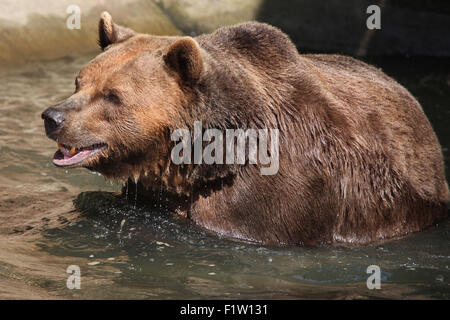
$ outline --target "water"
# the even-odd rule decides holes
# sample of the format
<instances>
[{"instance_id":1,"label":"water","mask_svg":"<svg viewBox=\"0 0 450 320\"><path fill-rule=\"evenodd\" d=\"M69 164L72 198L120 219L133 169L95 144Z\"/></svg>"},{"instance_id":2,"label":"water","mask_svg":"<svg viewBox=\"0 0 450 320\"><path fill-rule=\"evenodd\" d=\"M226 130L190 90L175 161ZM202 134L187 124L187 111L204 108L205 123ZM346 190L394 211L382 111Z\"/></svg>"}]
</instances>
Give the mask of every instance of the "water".
<instances>
[{"instance_id":1,"label":"water","mask_svg":"<svg viewBox=\"0 0 450 320\"><path fill-rule=\"evenodd\" d=\"M187 221L169 214L162 208L142 205L131 189L128 201L118 195L121 187L105 181L103 177L83 169L67 171L54 167L50 160L57 146L45 137L40 113L48 106L72 94L75 74L92 57L80 57L35 64L3 75L0 82L0 299L9 298L144 298L148 299L259 298L450 298L450 222L446 222L436 228L395 241L356 248L329 248L265 247L222 239L192 225ZM448 102L450 98L450 60L417 59L413 60L383 58L370 61L393 75L419 98L443 145L447 164L449 160L450 135ZM367 266L377 264L382 270L382 290L367 290ZM66 286L68 265L78 265L81 269L81 290L69 290Z\"/></svg>"}]
</instances>

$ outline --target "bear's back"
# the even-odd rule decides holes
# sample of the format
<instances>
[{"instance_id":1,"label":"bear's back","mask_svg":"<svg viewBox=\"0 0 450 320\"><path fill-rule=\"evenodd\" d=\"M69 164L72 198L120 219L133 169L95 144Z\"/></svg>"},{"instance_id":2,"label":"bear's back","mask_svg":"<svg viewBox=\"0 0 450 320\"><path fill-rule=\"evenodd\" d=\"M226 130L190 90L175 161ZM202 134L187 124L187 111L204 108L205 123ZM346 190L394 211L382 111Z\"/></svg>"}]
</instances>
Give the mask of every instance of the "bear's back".
<instances>
[{"instance_id":1,"label":"bear's back","mask_svg":"<svg viewBox=\"0 0 450 320\"><path fill-rule=\"evenodd\" d=\"M398 178L410 186L420 197L434 201L447 201L449 196L444 173L441 149L436 136L420 105L406 89L380 70L354 58L339 55L299 54L296 48L287 35L278 29L263 23L251 22L229 27L224 27L211 34L198 37L199 45L217 61L226 63L228 70L234 71L244 80L243 84L252 89L243 90L251 96L248 100L259 103L253 103L251 108L246 108L248 114L257 109L257 116L282 112L293 115L280 122L281 137L299 132L285 132L305 121L305 113L307 109L315 113L315 119L321 119L321 124L335 140L335 144L348 146L342 152L364 158L358 166L363 180L371 181L372 177L367 177L368 172L363 172L364 163L375 163L374 153L380 158L378 165L390 167L402 177ZM305 139L286 139L291 144L303 144ZM383 186L387 188L396 188L396 182ZM333 130L345 125L345 130ZM288 125L289 120L297 123ZM265 123L269 127L275 123ZM270 109L266 107L260 103L269 105ZM387 190L378 190L381 194Z\"/></svg>"},{"instance_id":2,"label":"bear's back","mask_svg":"<svg viewBox=\"0 0 450 320\"><path fill-rule=\"evenodd\" d=\"M203 35L196 38L201 47L211 54L218 60L224 60L232 56L238 59L247 61L253 65L264 70L274 69L280 71L290 65L295 65L298 61L300 56L295 46L286 34L277 28L264 23L254 22L248 22L234 26L221 28L211 34Z\"/></svg>"}]
</instances>

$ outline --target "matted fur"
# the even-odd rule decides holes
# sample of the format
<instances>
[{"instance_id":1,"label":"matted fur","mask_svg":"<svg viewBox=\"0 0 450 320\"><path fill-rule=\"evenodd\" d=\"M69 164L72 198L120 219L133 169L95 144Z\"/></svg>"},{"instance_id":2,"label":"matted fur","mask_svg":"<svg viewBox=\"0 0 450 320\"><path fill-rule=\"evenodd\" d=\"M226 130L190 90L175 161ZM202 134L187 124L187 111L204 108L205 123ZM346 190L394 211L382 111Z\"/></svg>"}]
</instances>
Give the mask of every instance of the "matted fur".
<instances>
[{"instance_id":1,"label":"matted fur","mask_svg":"<svg viewBox=\"0 0 450 320\"><path fill-rule=\"evenodd\" d=\"M108 143L108 149L82 165L113 179L139 181L139 197L154 201L166 199L165 207L186 217L205 228L226 236L269 244L297 244L310 245L336 243L363 244L404 235L429 227L449 214L445 204L449 197L440 145L420 105L405 88L379 70L353 58L336 55L300 55L287 36L279 30L266 24L253 22L222 28L211 34L195 37L159 37L128 32L118 41L117 26L105 15L100 23L100 44L105 51L87 65L79 74L77 90L73 96L57 107L65 113L66 121L54 139L70 146L84 146L99 142ZM169 136L174 129L193 127L194 121L202 121L204 128L278 128L280 133L280 161L278 174L263 177L256 165L175 165L169 160L172 143Z\"/></svg>"}]
</instances>

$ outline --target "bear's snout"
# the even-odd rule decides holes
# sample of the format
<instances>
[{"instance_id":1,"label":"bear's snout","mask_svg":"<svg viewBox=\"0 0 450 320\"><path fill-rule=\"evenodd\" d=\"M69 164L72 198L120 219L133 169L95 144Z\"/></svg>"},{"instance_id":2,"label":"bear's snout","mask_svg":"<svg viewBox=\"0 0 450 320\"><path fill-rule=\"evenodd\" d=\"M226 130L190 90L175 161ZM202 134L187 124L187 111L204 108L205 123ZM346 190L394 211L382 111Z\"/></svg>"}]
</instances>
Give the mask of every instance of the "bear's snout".
<instances>
[{"instance_id":1,"label":"bear's snout","mask_svg":"<svg viewBox=\"0 0 450 320\"><path fill-rule=\"evenodd\" d=\"M44 121L45 130L48 137L52 138L52 134L53 136L61 127L61 126L65 120L63 113L54 107L49 107L43 112L41 116Z\"/></svg>"}]
</instances>

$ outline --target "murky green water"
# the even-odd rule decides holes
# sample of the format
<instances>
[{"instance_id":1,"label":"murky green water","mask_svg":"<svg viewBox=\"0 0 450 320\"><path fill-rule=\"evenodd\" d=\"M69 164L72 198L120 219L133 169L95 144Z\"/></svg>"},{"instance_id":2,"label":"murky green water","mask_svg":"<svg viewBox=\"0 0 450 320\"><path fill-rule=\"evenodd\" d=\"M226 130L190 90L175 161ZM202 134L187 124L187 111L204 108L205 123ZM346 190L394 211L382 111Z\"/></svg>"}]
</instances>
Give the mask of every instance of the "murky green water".
<instances>
[{"instance_id":1,"label":"murky green water","mask_svg":"<svg viewBox=\"0 0 450 320\"><path fill-rule=\"evenodd\" d=\"M54 167L50 160L57 146L45 137L40 113L48 106L61 100L72 93L75 74L90 58L84 57L76 59L69 58L38 64L0 76L0 298L148 298L152 299L183 298L191 299L212 298L450 298L450 225L449 221L431 230L387 243L356 248L281 248L263 247L221 239L191 225L188 221L167 214L163 208L145 207L117 196L121 186L111 184L98 175L82 169L67 171ZM412 59L373 59L374 64L381 66L409 89L419 98L443 145L447 165L450 164L448 149L450 145L450 60ZM374 263L382 269L381 290L368 290L366 286L366 268ZM81 290L68 290L66 267L77 264L81 269Z\"/></svg>"}]
</instances>

